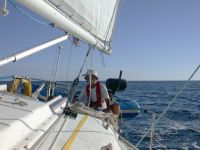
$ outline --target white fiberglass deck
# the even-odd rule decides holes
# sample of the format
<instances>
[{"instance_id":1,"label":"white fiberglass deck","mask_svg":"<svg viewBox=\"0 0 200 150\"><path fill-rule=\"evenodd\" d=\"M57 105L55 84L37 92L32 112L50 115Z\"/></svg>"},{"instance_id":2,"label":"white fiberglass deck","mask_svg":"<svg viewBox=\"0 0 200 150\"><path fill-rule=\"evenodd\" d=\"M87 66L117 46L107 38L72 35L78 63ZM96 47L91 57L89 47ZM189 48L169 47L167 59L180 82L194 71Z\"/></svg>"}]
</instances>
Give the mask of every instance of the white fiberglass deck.
<instances>
[{"instance_id":1,"label":"white fiberglass deck","mask_svg":"<svg viewBox=\"0 0 200 150\"><path fill-rule=\"evenodd\" d=\"M0 149L5 149L3 150L12 149L19 149L25 146L26 146L27 143L32 142L33 139L37 139L37 137L43 134L55 120L58 116L53 114L48 104L43 103L34 98L17 95L10 93L4 92L0 92Z\"/></svg>"},{"instance_id":2,"label":"white fiberglass deck","mask_svg":"<svg viewBox=\"0 0 200 150\"><path fill-rule=\"evenodd\" d=\"M68 116L62 114L64 105L66 100L60 96L46 103L38 101L37 99L20 95L16 95L11 93L4 92L0 92L0 149L6 150L9 149L39 149L43 150L50 149L56 149L88 150L92 150L97 149L102 150L106 149L113 150L128 149L123 143L118 140L118 136L111 126L107 129L103 125L102 120L87 115L77 114L77 118L72 118Z\"/></svg>"},{"instance_id":3,"label":"white fiberglass deck","mask_svg":"<svg viewBox=\"0 0 200 150\"><path fill-rule=\"evenodd\" d=\"M37 149L59 149L88 150L100 149L102 150L107 148L110 147L114 150L119 150L120 146L117 141L118 141L111 128L107 129L105 129L102 125L102 121L98 119L85 115L78 115L76 119L65 117L60 118L58 122L55 126L47 136L44 141L41 141L40 145L39 143ZM52 143L51 145L47 143Z\"/></svg>"}]
</instances>

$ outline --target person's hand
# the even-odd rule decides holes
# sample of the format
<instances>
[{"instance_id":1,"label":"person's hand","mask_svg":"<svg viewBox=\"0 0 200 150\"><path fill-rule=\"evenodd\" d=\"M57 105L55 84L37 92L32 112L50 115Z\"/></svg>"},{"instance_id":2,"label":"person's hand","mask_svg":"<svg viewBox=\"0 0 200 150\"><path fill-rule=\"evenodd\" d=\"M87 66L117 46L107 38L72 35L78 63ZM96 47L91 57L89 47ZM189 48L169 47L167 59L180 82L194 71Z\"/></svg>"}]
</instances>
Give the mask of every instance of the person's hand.
<instances>
[{"instance_id":1,"label":"person's hand","mask_svg":"<svg viewBox=\"0 0 200 150\"><path fill-rule=\"evenodd\" d=\"M111 109L110 108L106 108L108 109L103 110L103 112L108 113L112 113Z\"/></svg>"},{"instance_id":2,"label":"person's hand","mask_svg":"<svg viewBox=\"0 0 200 150\"><path fill-rule=\"evenodd\" d=\"M72 100L72 102L73 104L77 102L78 100L75 96Z\"/></svg>"}]
</instances>

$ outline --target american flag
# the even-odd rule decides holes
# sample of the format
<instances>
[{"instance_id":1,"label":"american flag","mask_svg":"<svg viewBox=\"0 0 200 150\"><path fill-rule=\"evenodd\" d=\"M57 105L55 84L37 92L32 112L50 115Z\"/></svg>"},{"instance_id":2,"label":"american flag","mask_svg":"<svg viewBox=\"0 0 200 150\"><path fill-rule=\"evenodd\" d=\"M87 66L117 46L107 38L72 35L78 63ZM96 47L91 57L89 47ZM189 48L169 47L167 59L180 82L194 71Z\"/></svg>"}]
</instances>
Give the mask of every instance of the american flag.
<instances>
[{"instance_id":1,"label":"american flag","mask_svg":"<svg viewBox=\"0 0 200 150\"><path fill-rule=\"evenodd\" d=\"M73 38L73 42L75 46L79 47L80 45L80 40L78 38L74 37Z\"/></svg>"}]
</instances>

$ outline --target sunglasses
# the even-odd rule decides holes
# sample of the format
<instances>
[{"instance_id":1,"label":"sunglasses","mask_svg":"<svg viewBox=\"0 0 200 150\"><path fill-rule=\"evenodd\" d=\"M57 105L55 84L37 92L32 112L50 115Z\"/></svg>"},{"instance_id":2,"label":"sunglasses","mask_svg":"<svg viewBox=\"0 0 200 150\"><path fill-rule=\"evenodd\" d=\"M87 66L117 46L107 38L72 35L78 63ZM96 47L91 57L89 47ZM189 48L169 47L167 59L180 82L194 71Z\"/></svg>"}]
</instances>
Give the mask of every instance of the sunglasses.
<instances>
[{"instance_id":1,"label":"sunglasses","mask_svg":"<svg viewBox=\"0 0 200 150\"><path fill-rule=\"evenodd\" d=\"M89 80L89 76L85 76L84 78L87 82ZM93 74L91 79L97 79Z\"/></svg>"}]
</instances>

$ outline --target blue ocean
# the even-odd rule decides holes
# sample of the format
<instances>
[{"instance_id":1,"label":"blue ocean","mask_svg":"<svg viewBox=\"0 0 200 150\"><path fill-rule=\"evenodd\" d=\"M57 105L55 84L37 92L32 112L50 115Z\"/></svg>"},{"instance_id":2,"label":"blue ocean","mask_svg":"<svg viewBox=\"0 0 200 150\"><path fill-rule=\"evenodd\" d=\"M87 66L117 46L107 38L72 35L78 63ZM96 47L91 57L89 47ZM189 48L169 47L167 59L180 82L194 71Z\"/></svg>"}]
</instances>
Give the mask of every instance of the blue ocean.
<instances>
[{"instance_id":1,"label":"blue ocean","mask_svg":"<svg viewBox=\"0 0 200 150\"><path fill-rule=\"evenodd\" d=\"M179 95L176 100L171 106L166 113L155 126L155 130L153 144L153 149L176 149L191 150L200 149L200 81L191 81L182 91ZM150 134L147 135L139 144L138 143L143 136L148 131L151 126L152 120L152 114L155 113L157 118L174 98L178 91L182 88L186 81L133 81L127 83L127 89L116 94L122 99L128 99L136 101L139 103L142 109L140 114L134 118L122 118L120 124L121 130L121 134L130 142L135 145L137 144L139 149L148 149L150 141Z\"/></svg>"}]
</instances>

